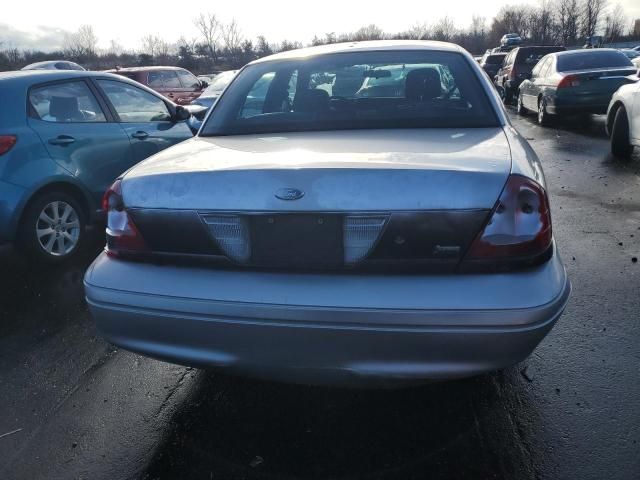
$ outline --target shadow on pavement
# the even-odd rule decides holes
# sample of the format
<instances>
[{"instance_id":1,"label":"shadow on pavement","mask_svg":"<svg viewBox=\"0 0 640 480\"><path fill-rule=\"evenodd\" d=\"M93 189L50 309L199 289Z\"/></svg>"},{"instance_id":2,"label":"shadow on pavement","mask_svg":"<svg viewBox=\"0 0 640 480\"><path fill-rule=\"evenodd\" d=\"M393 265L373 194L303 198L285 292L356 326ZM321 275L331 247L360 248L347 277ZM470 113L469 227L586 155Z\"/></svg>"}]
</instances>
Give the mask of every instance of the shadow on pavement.
<instances>
[{"instance_id":1,"label":"shadow on pavement","mask_svg":"<svg viewBox=\"0 0 640 480\"><path fill-rule=\"evenodd\" d=\"M202 371L193 392L174 419L171 432L159 449L143 479L208 478L422 478L439 479L534 478L532 462L513 416L520 416L535 424L536 413L532 409L519 374L513 370L464 380L401 390L345 390L287 385L234 378Z\"/></svg>"},{"instance_id":2,"label":"shadow on pavement","mask_svg":"<svg viewBox=\"0 0 640 480\"><path fill-rule=\"evenodd\" d=\"M18 331L39 331L54 330L61 326L79 310L84 306L84 293L82 283L84 272L102 248L104 243L103 231L99 228L93 228L88 233L86 247L66 264L53 266L33 262L11 246L5 245L0 248L0 267L3 273L0 277L0 289L2 296L0 303L0 337Z\"/></svg>"}]
</instances>

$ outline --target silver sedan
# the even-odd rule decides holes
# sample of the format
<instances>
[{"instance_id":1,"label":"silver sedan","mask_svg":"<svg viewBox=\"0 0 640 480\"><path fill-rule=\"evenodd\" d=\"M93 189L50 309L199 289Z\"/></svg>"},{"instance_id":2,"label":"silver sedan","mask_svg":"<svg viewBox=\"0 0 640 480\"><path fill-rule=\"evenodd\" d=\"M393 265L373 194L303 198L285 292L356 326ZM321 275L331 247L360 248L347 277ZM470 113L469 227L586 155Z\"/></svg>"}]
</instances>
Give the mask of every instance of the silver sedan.
<instances>
[{"instance_id":1,"label":"silver sedan","mask_svg":"<svg viewBox=\"0 0 640 480\"><path fill-rule=\"evenodd\" d=\"M419 41L381 41L332 45L286 52L256 61L242 69L214 106L198 135L139 164L119 178L104 196L108 219L106 248L85 273L86 301L103 335L115 345L167 361L288 382L358 386L391 386L469 376L509 366L526 358L555 324L569 299L570 285L553 239L550 210L541 164L532 149L511 125L492 86L471 56L456 45Z\"/></svg>"}]
</instances>

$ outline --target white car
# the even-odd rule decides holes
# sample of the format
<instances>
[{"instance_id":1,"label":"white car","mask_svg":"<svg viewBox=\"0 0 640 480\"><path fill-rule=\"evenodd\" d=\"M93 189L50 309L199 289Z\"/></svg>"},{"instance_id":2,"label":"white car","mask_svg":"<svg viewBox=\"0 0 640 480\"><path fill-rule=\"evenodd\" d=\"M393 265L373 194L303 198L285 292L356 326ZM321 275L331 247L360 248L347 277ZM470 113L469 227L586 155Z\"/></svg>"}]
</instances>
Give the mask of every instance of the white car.
<instances>
[{"instance_id":1,"label":"white car","mask_svg":"<svg viewBox=\"0 0 640 480\"><path fill-rule=\"evenodd\" d=\"M632 84L628 84L621 87L616 91L612 98L607 111L607 117L606 128L611 140L611 151L616 157L623 158L630 158L635 146L640 146L640 81Z\"/></svg>"}]
</instances>

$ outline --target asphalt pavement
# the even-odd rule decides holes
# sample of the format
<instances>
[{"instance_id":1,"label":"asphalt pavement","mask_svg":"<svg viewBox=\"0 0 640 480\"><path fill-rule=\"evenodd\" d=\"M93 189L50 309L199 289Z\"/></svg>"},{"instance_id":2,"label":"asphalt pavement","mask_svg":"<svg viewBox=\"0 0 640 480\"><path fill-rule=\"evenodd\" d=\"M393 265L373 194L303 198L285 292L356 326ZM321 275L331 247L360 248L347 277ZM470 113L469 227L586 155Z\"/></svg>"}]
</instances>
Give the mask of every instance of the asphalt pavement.
<instances>
[{"instance_id":1,"label":"asphalt pavement","mask_svg":"<svg viewBox=\"0 0 640 480\"><path fill-rule=\"evenodd\" d=\"M89 251L64 268L40 268L5 247L0 252L0 479L76 478L109 479L373 478L490 479L640 479L640 262L640 154L625 164L610 157L602 117L592 117L588 122L572 119L547 128L537 127L533 117L521 118L512 113L514 124L542 158L551 199L555 236L575 290L563 317L529 359L506 370L470 379L398 390L343 390L262 382L167 364L113 348L98 337L82 297L82 274L101 247L101 232L93 232Z\"/></svg>"}]
</instances>

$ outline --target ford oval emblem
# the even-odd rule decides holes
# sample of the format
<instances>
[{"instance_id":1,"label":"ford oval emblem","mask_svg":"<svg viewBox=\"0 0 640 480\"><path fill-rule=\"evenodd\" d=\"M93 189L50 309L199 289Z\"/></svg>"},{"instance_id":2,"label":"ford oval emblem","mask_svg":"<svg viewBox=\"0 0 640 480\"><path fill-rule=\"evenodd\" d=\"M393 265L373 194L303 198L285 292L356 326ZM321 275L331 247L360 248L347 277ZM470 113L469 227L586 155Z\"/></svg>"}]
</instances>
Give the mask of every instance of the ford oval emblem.
<instances>
[{"instance_id":1,"label":"ford oval emblem","mask_svg":"<svg viewBox=\"0 0 640 480\"><path fill-rule=\"evenodd\" d=\"M304 192L298 189L294 188L281 188L276 191L275 196L280 199L289 201L292 200L298 200L304 196Z\"/></svg>"}]
</instances>

